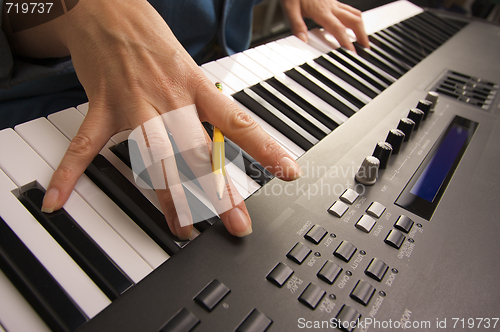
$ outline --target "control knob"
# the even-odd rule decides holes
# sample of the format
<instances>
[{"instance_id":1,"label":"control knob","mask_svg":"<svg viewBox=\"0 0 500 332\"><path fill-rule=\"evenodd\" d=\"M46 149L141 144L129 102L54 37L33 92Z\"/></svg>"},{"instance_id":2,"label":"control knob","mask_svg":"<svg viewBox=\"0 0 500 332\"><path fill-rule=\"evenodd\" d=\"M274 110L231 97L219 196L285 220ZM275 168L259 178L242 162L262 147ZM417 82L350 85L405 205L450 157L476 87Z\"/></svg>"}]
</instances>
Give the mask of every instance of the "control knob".
<instances>
[{"instance_id":1,"label":"control knob","mask_svg":"<svg viewBox=\"0 0 500 332\"><path fill-rule=\"evenodd\" d=\"M412 120L408 118L405 118L401 119L398 125L398 129L400 129L405 134L404 141L409 141L415 125L415 122Z\"/></svg>"},{"instance_id":2,"label":"control knob","mask_svg":"<svg viewBox=\"0 0 500 332\"><path fill-rule=\"evenodd\" d=\"M367 156L364 160L354 178L359 182L366 185L373 185L377 179L380 162L378 158L371 156Z\"/></svg>"},{"instance_id":3,"label":"control knob","mask_svg":"<svg viewBox=\"0 0 500 332\"><path fill-rule=\"evenodd\" d=\"M399 129L391 129L388 134L386 140L392 147L392 154L398 154L400 150L405 137L405 136L404 132Z\"/></svg>"},{"instance_id":4,"label":"control knob","mask_svg":"<svg viewBox=\"0 0 500 332\"><path fill-rule=\"evenodd\" d=\"M380 164L379 168L382 169L386 169L387 166L391 155L392 153L392 145L386 142L378 142L372 155L378 159L379 159Z\"/></svg>"}]
</instances>

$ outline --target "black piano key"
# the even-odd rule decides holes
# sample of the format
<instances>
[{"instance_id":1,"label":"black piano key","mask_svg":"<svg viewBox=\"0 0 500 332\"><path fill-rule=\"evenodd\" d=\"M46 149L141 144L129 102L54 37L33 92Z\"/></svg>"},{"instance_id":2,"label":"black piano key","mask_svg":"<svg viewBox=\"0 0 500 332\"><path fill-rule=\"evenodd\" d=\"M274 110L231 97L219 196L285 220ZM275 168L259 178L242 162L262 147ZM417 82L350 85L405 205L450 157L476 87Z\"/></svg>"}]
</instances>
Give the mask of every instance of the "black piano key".
<instances>
[{"instance_id":1,"label":"black piano key","mask_svg":"<svg viewBox=\"0 0 500 332\"><path fill-rule=\"evenodd\" d=\"M295 69L292 69L284 73L288 76L310 91L323 100L348 117L350 117L355 114L355 111L340 101L305 77Z\"/></svg>"},{"instance_id":2,"label":"black piano key","mask_svg":"<svg viewBox=\"0 0 500 332\"><path fill-rule=\"evenodd\" d=\"M233 94L233 97L242 104L275 128L288 138L293 142L306 151L310 149L314 144L314 143L307 139L299 133L282 119L274 114L260 102L249 95L248 89L245 89Z\"/></svg>"},{"instance_id":3,"label":"black piano key","mask_svg":"<svg viewBox=\"0 0 500 332\"><path fill-rule=\"evenodd\" d=\"M107 296L110 300L114 300L132 286L133 282L126 275L107 255L79 225L64 209L59 210L49 214L41 212L44 191L38 188L31 188L20 195L19 199L23 204L40 223L86 273Z\"/></svg>"},{"instance_id":4,"label":"black piano key","mask_svg":"<svg viewBox=\"0 0 500 332\"><path fill-rule=\"evenodd\" d=\"M386 72L392 76L397 79L404 75L406 71L402 70L379 55L371 50L363 47L357 43L353 43L354 46L358 55L364 59L371 63L375 66Z\"/></svg>"},{"instance_id":5,"label":"black piano key","mask_svg":"<svg viewBox=\"0 0 500 332\"><path fill-rule=\"evenodd\" d=\"M334 59L365 80L381 91L382 91L390 85L383 81L361 66L360 66L355 62L336 51L333 51L326 54Z\"/></svg>"},{"instance_id":6,"label":"black piano key","mask_svg":"<svg viewBox=\"0 0 500 332\"><path fill-rule=\"evenodd\" d=\"M431 29L434 30L439 31L440 35L445 38L448 39L455 34L455 31L451 29L450 30L448 26L441 24L440 24L433 20L425 17L427 15L419 15L414 18L414 20L426 25L427 26Z\"/></svg>"},{"instance_id":7,"label":"black piano key","mask_svg":"<svg viewBox=\"0 0 500 332\"><path fill-rule=\"evenodd\" d=\"M392 28L396 28L402 31L403 31L410 36L410 40L416 40L420 43L426 43L433 50L437 49L441 44L441 43L431 38L425 36L422 32L400 22L390 27Z\"/></svg>"},{"instance_id":8,"label":"black piano key","mask_svg":"<svg viewBox=\"0 0 500 332\"><path fill-rule=\"evenodd\" d=\"M396 25L394 25L384 30L385 32L390 33L391 36L398 36L403 39L410 43L417 45L414 47L418 47L424 49L427 54L429 54L435 50L438 45L435 46L426 39L422 39L418 34L412 34L406 30Z\"/></svg>"},{"instance_id":9,"label":"black piano key","mask_svg":"<svg viewBox=\"0 0 500 332\"><path fill-rule=\"evenodd\" d=\"M370 41L369 43L370 45L370 50L382 57L394 65L399 68L405 73L411 69L412 67L405 62L403 61L399 58L386 51L382 48Z\"/></svg>"},{"instance_id":10,"label":"black piano key","mask_svg":"<svg viewBox=\"0 0 500 332\"><path fill-rule=\"evenodd\" d=\"M280 99L276 97L270 92L261 85L257 84L250 89L259 95L259 96L263 98L277 109L286 116L319 140L323 139L327 134L308 120L294 110Z\"/></svg>"},{"instance_id":11,"label":"black piano key","mask_svg":"<svg viewBox=\"0 0 500 332\"><path fill-rule=\"evenodd\" d=\"M383 38L377 33L376 33L369 36L369 40L374 44L378 46L395 57L399 59L411 67L415 66L419 61L419 60L408 54L403 50L389 42Z\"/></svg>"},{"instance_id":12,"label":"black piano key","mask_svg":"<svg viewBox=\"0 0 500 332\"><path fill-rule=\"evenodd\" d=\"M327 127L332 130L336 129L340 124L337 120L332 118L331 115L320 110L320 106L314 105L306 100L299 94L295 92L274 77L264 81L277 90L300 107L306 111Z\"/></svg>"},{"instance_id":13,"label":"black piano key","mask_svg":"<svg viewBox=\"0 0 500 332\"><path fill-rule=\"evenodd\" d=\"M362 57L347 50L343 48L338 48L335 52L341 53L346 57L347 57L352 61L356 63L361 67L375 76L388 85L389 86L397 80L393 76L366 60Z\"/></svg>"},{"instance_id":14,"label":"black piano key","mask_svg":"<svg viewBox=\"0 0 500 332\"><path fill-rule=\"evenodd\" d=\"M373 99L378 95L378 91L375 91L347 73L343 71L332 63L326 59L322 57L317 57L314 61L319 64L323 67L349 84L369 97ZM361 107L365 105L363 105L357 107Z\"/></svg>"},{"instance_id":15,"label":"black piano key","mask_svg":"<svg viewBox=\"0 0 500 332\"><path fill-rule=\"evenodd\" d=\"M426 25L419 22L407 20L400 23L405 26L406 26L410 29L414 30L416 32L420 34L418 35L424 36L435 43L439 45L442 45L447 39L447 37L444 37L438 34L440 33L435 30L431 29L427 26Z\"/></svg>"},{"instance_id":16,"label":"black piano key","mask_svg":"<svg viewBox=\"0 0 500 332\"><path fill-rule=\"evenodd\" d=\"M251 178L261 186L262 186L275 177L252 157L248 153L243 150L236 144L230 140L225 136L225 152L227 160L235 160L239 155L241 153L243 157L244 167L243 171ZM213 135L213 127L208 123L204 122L203 124L209 136L212 137Z\"/></svg>"},{"instance_id":17,"label":"black piano key","mask_svg":"<svg viewBox=\"0 0 500 332\"><path fill-rule=\"evenodd\" d=\"M362 101L348 91L347 91L341 86L313 68L306 63L300 66L300 67L320 81L327 86L336 92L355 106L359 109L366 105L366 103ZM325 69L329 71L327 67ZM349 83L344 83L347 84Z\"/></svg>"},{"instance_id":18,"label":"black piano key","mask_svg":"<svg viewBox=\"0 0 500 332\"><path fill-rule=\"evenodd\" d=\"M433 13L429 11L424 11L420 16L425 19L434 20L435 24L441 24L446 26L449 27L450 31L454 31L453 34L459 31L464 26L468 24L468 22L465 23L461 26L450 20L442 18Z\"/></svg>"},{"instance_id":19,"label":"black piano key","mask_svg":"<svg viewBox=\"0 0 500 332\"><path fill-rule=\"evenodd\" d=\"M65 291L40 262L9 227L0 216L0 268L33 308L40 316L51 330L56 331L73 331L89 320L86 316L68 295Z\"/></svg>"},{"instance_id":20,"label":"black piano key","mask_svg":"<svg viewBox=\"0 0 500 332\"><path fill-rule=\"evenodd\" d=\"M187 242L178 240L170 231L164 216L154 205L149 202L135 186L101 155L97 155L85 171L86 175L109 197L147 234L164 250L170 255L172 255L179 251Z\"/></svg>"},{"instance_id":21,"label":"black piano key","mask_svg":"<svg viewBox=\"0 0 500 332\"><path fill-rule=\"evenodd\" d=\"M377 35L396 46L400 49L404 50L407 55L411 56L419 62L425 58L429 54L426 50L420 47L418 47L414 41L409 42L402 38L394 34L389 30L385 31L381 31L377 32Z\"/></svg>"}]
</instances>

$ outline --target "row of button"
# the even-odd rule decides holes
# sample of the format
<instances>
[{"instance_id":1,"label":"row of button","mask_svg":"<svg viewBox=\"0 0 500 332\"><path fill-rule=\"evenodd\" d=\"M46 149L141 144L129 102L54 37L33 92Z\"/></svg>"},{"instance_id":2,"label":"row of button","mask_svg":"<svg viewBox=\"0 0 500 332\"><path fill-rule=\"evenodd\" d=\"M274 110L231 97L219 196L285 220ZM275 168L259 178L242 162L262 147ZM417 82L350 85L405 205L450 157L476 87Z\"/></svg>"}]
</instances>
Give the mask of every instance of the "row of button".
<instances>
[{"instance_id":1,"label":"row of button","mask_svg":"<svg viewBox=\"0 0 500 332\"><path fill-rule=\"evenodd\" d=\"M231 290L216 278L211 283L204 288L194 299L196 303L197 303L208 311L212 311L215 307ZM170 319L160 330L160 332L188 332L193 330L200 322L200 321L192 312L185 308L183 308ZM236 332L265 332L272 322L271 319L256 309L254 309L245 319L242 323L236 330Z\"/></svg>"}]
</instances>

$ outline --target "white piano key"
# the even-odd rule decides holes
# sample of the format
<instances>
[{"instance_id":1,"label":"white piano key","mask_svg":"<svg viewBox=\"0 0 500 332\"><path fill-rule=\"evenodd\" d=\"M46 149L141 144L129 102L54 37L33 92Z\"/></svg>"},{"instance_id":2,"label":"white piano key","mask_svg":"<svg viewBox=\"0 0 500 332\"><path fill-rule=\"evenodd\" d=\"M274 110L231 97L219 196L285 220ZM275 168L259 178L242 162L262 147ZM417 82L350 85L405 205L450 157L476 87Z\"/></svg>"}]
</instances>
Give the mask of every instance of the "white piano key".
<instances>
[{"instance_id":1,"label":"white piano key","mask_svg":"<svg viewBox=\"0 0 500 332\"><path fill-rule=\"evenodd\" d=\"M347 121L348 117L324 101L292 79L287 76L283 73L274 76L281 83L286 86L305 100L316 107L326 115L328 116L337 123L341 124L346 121Z\"/></svg>"},{"instance_id":2,"label":"white piano key","mask_svg":"<svg viewBox=\"0 0 500 332\"><path fill-rule=\"evenodd\" d=\"M296 36L293 35L286 38L285 39L289 42L293 44L297 47L310 54L311 58L312 59L320 56L324 54L326 52L321 52L321 51L313 47L312 46L296 37Z\"/></svg>"},{"instance_id":3,"label":"white piano key","mask_svg":"<svg viewBox=\"0 0 500 332\"><path fill-rule=\"evenodd\" d=\"M239 91L249 86L249 84L245 82L235 75L228 70L220 64L214 61L212 61L201 66L213 75L220 80L223 85L228 86L235 91Z\"/></svg>"},{"instance_id":4,"label":"white piano key","mask_svg":"<svg viewBox=\"0 0 500 332\"><path fill-rule=\"evenodd\" d=\"M82 228L123 271L135 282L142 280L151 270L151 268L93 209L75 192L73 192L64 206L64 208ZM0 139L4 142L10 142L7 144L0 144L0 166L15 183L20 187L32 182L37 181L46 190L54 170L33 150L29 146L25 141L12 130L5 130L0 133Z\"/></svg>"},{"instance_id":5,"label":"white piano key","mask_svg":"<svg viewBox=\"0 0 500 332\"><path fill-rule=\"evenodd\" d=\"M78 180L74 190L140 255L152 268L148 273L160 265L170 257L132 220L96 185L84 174ZM45 118L40 118L17 126L15 130L55 171L69 145L69 140ZM66 119L68 112L62 112ZM54 114L57 118L58 113Z\"/></svg>"},{"instance_id":6,"label":"white piano key","mask_svg":"<svg viewBox=\"0 0 500 332\"><path fill-rule=\"evenodd\" d=\"M202 67L200 67L200 68L210 81L214 84L221 81L204 68ZM223 86L223 91L222 89L223 94L232 99L230 96L236 92L228 86Z\"/></svg>"},{"instance_id":7,"label":"white piano key","mask_svg":"<svg viewBox=\"0 0 500 332\"><path fill-rule=\"evenodd\" d=\"M302 59L301 54L295 54L291 52L290 53L287 49L277 42L271 42L264 45L265 46L269 48L274 52L285 58L289 61L295 66L297 66L307 61L306 58Z\"/></svg>"},{"instance_id":8,"label":"white piano key","mask_svg":"<svg viewBox=\"0 0 500 332\"><path fill-rule=\"evenodd\" d=\"M368 35L374 33L413 16L423 12L423 9L415 5L408 1L400 0L382 6L371 9L362 13L362 17L365 29Z\"/></svg>"},{"instance_id":9,"label":"white piano key","mask_svg":"<svg viewBox=\"0 0 500 332\"><path fill-rule=\"evenodd\" d=\"M260 64L255 61L246 54L242 52L229 56L229 57L242 65L253 73L257 76L258 76L260 80L264 80L269 78L273 76L273 73L271 72Z\"/></svg>"},{"instance_id":10,"label":"white piano key","mask_svg":"<svg viewBox=\"0 0 500 332\"><path fill-rule=\"evenodd\" d=\"M217 62L244 81L250 86L258 83L262 80L246 68L240 64L230 57L226 57L215 61Z\"/></svg>"},{"instance_id":11,"label":"white piano key","mask_svg":"<svg viewBox=\"0 0 500 332\"><path fill-rule=\"evenodd\" d=\"M269 71L274 74L282 73L283 72L290 68L280 63L271 59L262 53L260 52L255 48L254 49L250 49L243 52L246 55L257 63L264 67Z\"/></svg>"},{"instance_id":12,"label":"white piano key","mask_svg":"<svg viewBox=\"0 0 500 332\"><path fill-rule=\"evenodd\" d=\"M22 204L12 192L17 190L18 186L0 169L0 210L0 214L4 220L26 246L37 258L59 283L89 318L92 318L110 304L110 300L106 296L84 272L50 235L39 223ZM4 140L4 134L0 140L0 145L17 144L14 142ZM13 130L9 129L0 132L1 134L9 130L10 136L16 135ZM23 155L18 157L23 160Z\"/></svg>"},{"instance_id":13,"label":"white piano key","mask_svg":"<svg viewBox=\"0 0 500 332\"><path fill-rule=\"evenodd\" d=\"M335 75L319 64L313 61L309 61L308 64L310 66L329 79L337 84L343 88L352 95L357 98L364 103L367 104L373 99L371 98L360 91L353 86L346 82L341 78ZM326 59L329 56L325 56Z\"/></svg>"},{"instance_id":14,"label":"white piano key","mask_svg":"<svg viewBox=\"0 0 500 332\"><path fill-rule=\"evenodd\" d=\"M302 62L306 62L315 58L315 53L313 53L309 51L304 47L300 47L298 46L294 43L290 41L291 37L295 37L296 38L295 36L289 36L289 37L277 40L276 42L282 46L286 51L287 49L287 53L291 53L301 58Z\"/></svg>"},{"instance_id":15,"label":"white piano key","mask_svg":"<svg viewBox=\"0 0 500 332\"><path fill-rule=\"evenodd\" d=\"M266 133L274 139L288 154L296 160L302 155L305 151L285 136L272 126L258 116L250 110L243 105L237 101L234 102L243 110L252 117L252 119L258 123Z\"/></svg>"},{"instance_id":16,"label":"white piano key","mask_svg":"<svg viewBox=\"0 0 500 332\"><path fill-rule=\"evenodd\" d=\"M28 331L33 332L49 332L51 331L40 317L26 300L0 269L0 292L1 296L0 307L0 323L1 321L0 331L19 332L24 332Z\"/></svg>"},{"instance_id":17,"label":"white piano key","mask_svg":"<svg viewBox=\"0 0 500 332\"><path fill-rule=\"evenodd\" d=\"M260 45L259 47L253 48L269 59L270 59L284 69L280 72L283 72L292 68L296 65L295 63L289 60L272 49L266 45Z\"/></svg>"}]
</instances>

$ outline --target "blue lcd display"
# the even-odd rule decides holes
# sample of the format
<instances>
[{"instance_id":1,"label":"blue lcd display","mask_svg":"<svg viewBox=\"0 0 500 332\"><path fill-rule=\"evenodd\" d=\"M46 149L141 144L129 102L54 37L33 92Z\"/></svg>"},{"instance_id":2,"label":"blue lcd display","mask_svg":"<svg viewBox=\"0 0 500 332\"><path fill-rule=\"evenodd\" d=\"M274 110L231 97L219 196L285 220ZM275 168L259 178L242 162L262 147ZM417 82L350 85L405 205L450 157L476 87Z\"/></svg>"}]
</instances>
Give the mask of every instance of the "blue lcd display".
<instances>
[{"instance_id":1,"label":"blue lcd display","mask_svg":"<svg viewBox=\"0 0 500 332\"><path fill-rule=\"evenodd\" d=\"M412 188L410 192L415 195L432 203L439 190L451 169L462 148L466 142L469 135L469 129L454 124L450 129L440 145L438 149Z\"/></svg>"}]
</instances>

